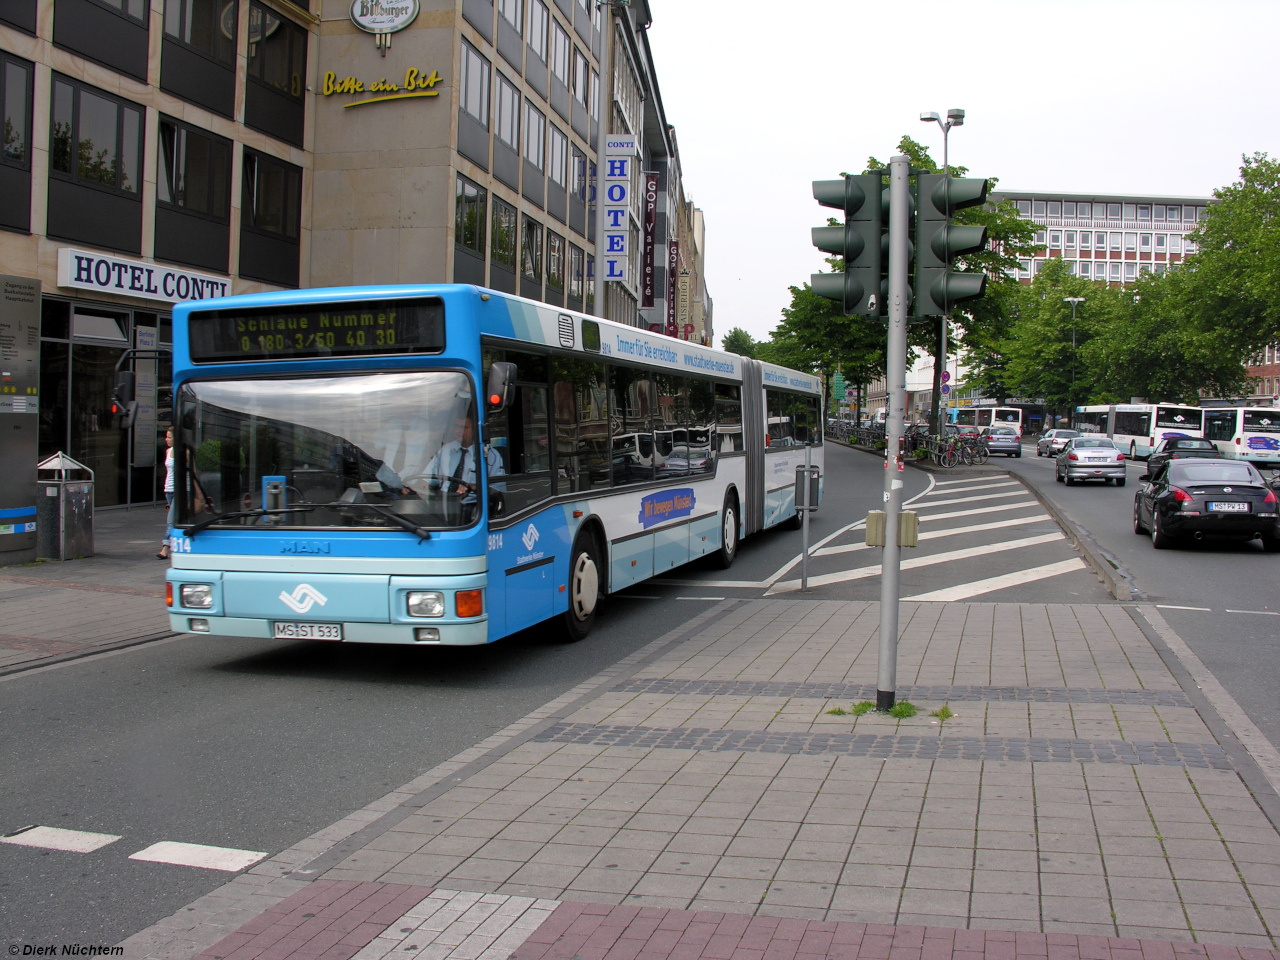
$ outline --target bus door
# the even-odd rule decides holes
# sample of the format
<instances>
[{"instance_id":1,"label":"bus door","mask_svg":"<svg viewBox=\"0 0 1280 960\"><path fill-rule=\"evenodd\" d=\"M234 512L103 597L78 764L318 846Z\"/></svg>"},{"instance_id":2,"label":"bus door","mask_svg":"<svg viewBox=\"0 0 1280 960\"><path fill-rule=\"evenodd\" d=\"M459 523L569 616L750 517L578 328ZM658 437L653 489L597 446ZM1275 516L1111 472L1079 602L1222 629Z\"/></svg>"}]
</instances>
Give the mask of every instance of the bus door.
<instances>
[{"instance_id":1,"label":"bus door","mask_svg":"<svg viewBox=\"0 0 1280 960\"><path fill-rule=\"evenodd\" d=\"M1240 411L1240 424L1232 444L1239 452L1234 455L1240 459L1246 459L1259 465L1280 466L1280 408L1246 408Z\"/></svg>"},{"instance_id":2,"label":"bus door","mask_svg":"<svg viewBox=\"0 0 1280 960\"><path fill-rule=\"evenodd\" d=\"M1239 457L1241 448L1237 438L1239 434L1238 425L1241 411L1236 408L1221 408L1223 409L1206 410L1204 416L1204 438L1213 442L1222 456L1233 459Z\"/></svg>"}]
</instances>

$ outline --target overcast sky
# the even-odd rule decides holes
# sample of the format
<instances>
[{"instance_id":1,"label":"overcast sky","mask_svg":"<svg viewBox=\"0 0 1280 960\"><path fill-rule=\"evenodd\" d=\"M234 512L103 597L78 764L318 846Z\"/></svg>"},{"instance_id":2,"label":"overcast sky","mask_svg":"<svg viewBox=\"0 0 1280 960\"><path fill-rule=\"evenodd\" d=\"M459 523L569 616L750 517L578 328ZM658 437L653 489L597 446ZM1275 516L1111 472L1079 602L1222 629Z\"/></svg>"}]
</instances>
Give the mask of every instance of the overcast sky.
<instances>
[{"instance_id":1,"label":"overcast sky","mask_svg":"<svg viewBox=\"0 0 1280 960\"><path fill-rule=\"evenodd\" d=\"M950 134L950 158L977 175L997 176L1003 189L1204 196L1237 178L1241 153L1280 153L1280 3L1232 1L1044 0L885 3L860 0L651 0L654 21L649 33L666 115L677 131L686 193L706 213L707 272L717 343L735 325L765 339L790 299L787 288L826 268L808 233L829 213L811 198L811 181L861 171L869 154L886 161L904 132L926 144L941 162L942 131L917 119L921 111L967 110L966 124Z\"/></svg>"}]
</instances>

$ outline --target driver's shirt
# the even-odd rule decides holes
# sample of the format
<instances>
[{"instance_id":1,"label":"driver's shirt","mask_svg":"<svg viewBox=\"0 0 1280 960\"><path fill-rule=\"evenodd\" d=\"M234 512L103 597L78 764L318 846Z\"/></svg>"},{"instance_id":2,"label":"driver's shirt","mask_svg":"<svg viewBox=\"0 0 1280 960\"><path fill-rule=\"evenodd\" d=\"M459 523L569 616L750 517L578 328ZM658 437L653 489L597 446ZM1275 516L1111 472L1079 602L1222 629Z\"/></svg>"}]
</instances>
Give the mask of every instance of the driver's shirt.
<instances>
[{"instance_id":1,"label":"driver's shirt","mask_svg":"<svg viewBox=\"0 0 1280 960\"><path fill-rule=\"evenodd\" d=\"M462 468L457 480L474 487L477 483L474 445L465 447L457 440L446 443L428 463L425 473L430 475L429 484L433 489L449 484L457 469L461 458ZM486 469L490 478L506 474L500 454L489 446L485 446ZM462 499L462 503L475 503L474 490L468 490ZM505 484L491 482L491 489L505 492Z\"/></svg>"}]
</instances>

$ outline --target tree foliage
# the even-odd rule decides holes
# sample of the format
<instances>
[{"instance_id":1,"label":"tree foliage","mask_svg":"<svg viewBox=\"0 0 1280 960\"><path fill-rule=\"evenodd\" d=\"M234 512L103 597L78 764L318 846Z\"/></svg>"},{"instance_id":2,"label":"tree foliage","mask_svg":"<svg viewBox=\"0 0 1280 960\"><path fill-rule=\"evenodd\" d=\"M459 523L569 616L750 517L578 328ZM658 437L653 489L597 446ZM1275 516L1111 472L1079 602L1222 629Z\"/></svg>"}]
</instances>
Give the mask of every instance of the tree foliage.
<instances>
[{"instance_id":1,"label":"tree foliage","mask_svg":"<svg viewBox=\"0 0 1280 960\"><path fill-rule=\"evenodd\" d=\"M748 331L740 327L733 327L724 337L722 343L722 350L751 358L755 357L757 344Z\"/></svg>"}]
</instances>

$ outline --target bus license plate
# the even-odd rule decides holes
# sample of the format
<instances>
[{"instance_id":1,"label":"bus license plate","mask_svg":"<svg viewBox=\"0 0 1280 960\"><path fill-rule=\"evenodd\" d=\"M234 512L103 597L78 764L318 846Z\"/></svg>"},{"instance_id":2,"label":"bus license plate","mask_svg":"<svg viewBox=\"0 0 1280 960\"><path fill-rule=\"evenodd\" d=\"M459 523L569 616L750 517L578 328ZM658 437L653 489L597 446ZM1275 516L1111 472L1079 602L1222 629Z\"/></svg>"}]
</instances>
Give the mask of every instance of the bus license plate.
<instances>
[{"instance_id":1,"label":"bus license plate","mask_svg":"<svg viewBox=\"0 0 1280 960\"><path fill-rule=\"evenodd\" d=\"M1235 513L1248 512L1249 504L1245 502L1208 502L1207 506L1210 511L1217 512L1230 512Z\"/></svg>"},{"instance_id":2,"label":"bus license plate","mask_svg":"<svg viewBox=\"0 0 1280 960\"><path fill-rule=\"evenodd\" d=\"M342 641L342 625L337 623L310 623L288 622L273 622L274 639L300 639L338 641Z\"/></svg>"}]
</instances>

